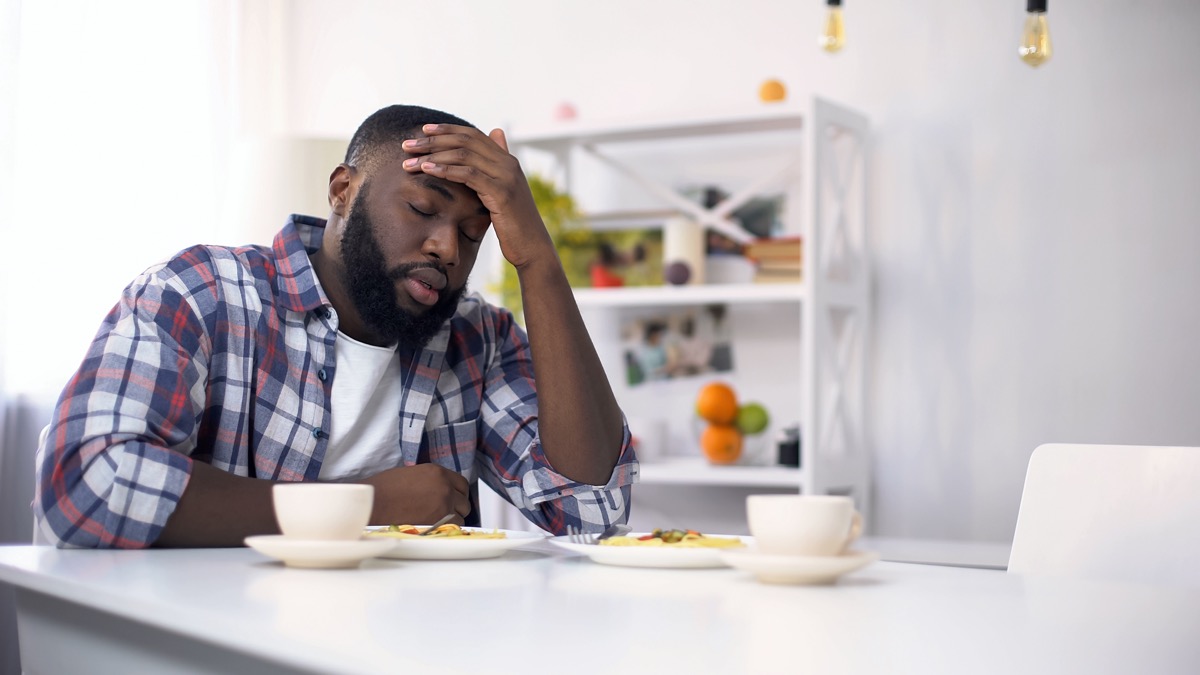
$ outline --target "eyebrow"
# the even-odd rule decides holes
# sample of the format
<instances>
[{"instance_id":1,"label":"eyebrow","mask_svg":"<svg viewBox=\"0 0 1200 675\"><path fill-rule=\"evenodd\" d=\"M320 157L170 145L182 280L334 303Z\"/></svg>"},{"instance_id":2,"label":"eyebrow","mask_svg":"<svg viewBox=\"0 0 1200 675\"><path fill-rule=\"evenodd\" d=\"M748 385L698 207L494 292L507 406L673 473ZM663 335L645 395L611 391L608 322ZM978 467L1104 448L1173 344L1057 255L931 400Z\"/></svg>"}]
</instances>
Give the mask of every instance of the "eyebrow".
<instances>
[{"instance_id":1,"label":"eyebrow","mask_svg":"<svg viewBox=\"0 0 1200 675\"><path fill-rule=\"evenodd\" d=\"M426 175L420 182L425 187L437 193L446 199L452 202L456 200L454 194L450 191L437 179L431 176ZM485 206L481 205L478 210L479 215L490 215L490 211Z\"/></svg>"}]
</instances>

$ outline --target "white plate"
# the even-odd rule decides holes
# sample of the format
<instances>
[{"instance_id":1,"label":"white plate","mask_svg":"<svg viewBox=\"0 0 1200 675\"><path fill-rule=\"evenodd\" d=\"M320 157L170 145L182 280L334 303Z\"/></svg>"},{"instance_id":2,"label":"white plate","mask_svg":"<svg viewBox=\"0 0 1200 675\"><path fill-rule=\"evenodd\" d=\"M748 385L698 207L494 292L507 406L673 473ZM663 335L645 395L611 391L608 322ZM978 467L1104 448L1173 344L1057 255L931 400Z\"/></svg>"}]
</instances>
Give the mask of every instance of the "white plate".
<instances>
[{"instance_id":1,"label":"white plate","mask_svg":"<svg viewBox=\"0 0 1200 675\"><path fill-rule=\"evenodd\" d=\"M263 554L281 561L288 567L307 568L355 568L364 560L386 553L395 543L389 540L369 540L363 539L338 541L297 539L281 535L259 535L245 538L246 545Z\"/></svg>"},{"instance_id":2,"label":"white plate","mask_svg":"<svg viewBox=\"0 0 1200 675\"><path fill-rule=\"evenodd\" d=\"M848 551L838 556L792 556L764 554L752 548L721 551L721 557L726 563L735 568L753 573L760 582L774 584L825 584L834 582L839 576L863 567L879 558L879 553L864 551Z\"/></svg>"},{"instance_id":3,"label":"white plate","mask_svg":"<svg viewBox=\"0 0 1200 675\"><path fill-rule=\"evenodd\" d=\"M673 548L666 546L613 546L570 543L566 537L557 537L550 540L553 544L587 556L594 562L609 565L632 567L678 568L710 568L727 566L719 555L722 551L742 549L698 548ZM750 539L727 535L709 535L705 536L736 538L748 544ZM631 533L625 536L637 537L648 533Z\"/></svg>"},{"instance_id":4,"label":"white plate","mask_svg":"<svg viewBox=\"0 0 1200 675\"><path fill-rule=\"evenodd\" d=\"M504 533L507 537L500 539L449 538L428 537L414 538L387 538L369 539L392 542L393 547L382 555L389 558L420 560L459 560L493 558L502 555L508 550L539 541L545 538L544 534L522 531L468 527L463 529L467 531L490 532L494 531ZM368 527L367 530L385 530L386 526Z\"/></svg>"}]
</instances>

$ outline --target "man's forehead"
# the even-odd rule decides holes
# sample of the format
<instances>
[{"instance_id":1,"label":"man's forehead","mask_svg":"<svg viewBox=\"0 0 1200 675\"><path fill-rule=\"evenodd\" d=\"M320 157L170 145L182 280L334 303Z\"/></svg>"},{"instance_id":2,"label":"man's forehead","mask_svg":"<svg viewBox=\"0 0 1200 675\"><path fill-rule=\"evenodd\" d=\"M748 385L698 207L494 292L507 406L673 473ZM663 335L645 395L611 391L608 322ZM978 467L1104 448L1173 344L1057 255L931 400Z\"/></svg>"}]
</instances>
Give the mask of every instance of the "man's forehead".
<instances>
[{"instance_id":1,"label":"man's forehead","mask_svg":"<svg viewBox=\"0 0 1200 675\"><path fill-rule=\"evenodd\" d=\"M414 185L437 194L446 200L454 202L464 199L479 203L478 214L490 216L490 211L483 205L476 192L468 186L422 172L413 172L403 168L403 161L414 156L422 156L401 150L396 150L383 157L373 170L366 172L363 177L364 183L368 182L375 183L374 178L389 175L394 177L394 185L401 187Z\"/></svg>"}]
</instances>

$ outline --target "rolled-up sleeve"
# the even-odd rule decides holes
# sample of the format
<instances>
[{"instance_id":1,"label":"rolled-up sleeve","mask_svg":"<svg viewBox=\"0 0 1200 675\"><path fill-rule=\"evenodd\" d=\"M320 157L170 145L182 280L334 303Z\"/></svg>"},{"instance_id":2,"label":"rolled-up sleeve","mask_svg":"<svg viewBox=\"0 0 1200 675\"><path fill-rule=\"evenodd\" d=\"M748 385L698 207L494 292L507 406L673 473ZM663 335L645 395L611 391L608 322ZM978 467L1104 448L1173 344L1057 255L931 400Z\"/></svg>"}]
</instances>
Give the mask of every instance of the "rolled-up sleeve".
<instances>
[{"instance_id":1,"label":"rolled-up sleeve","mask_svg":"<svg viewBox=\"0 0 1200 675\"><path fill-rule=\"evenodd\" d=\"M524 331L512 321L499 323L500 344L487 373L481 409L482 434L480 446L485 458L481 463L480 478L519 509L529 520L550 533L565 534L568 526L580 527L586 531L599 531L612 524L628 521L632 486L637 479L639 468L628 426L623 420L622 446L618 461L605 485L591 485L572 480L554 470L544 453L538 431L538 409L531 354Z\"/></svg>"},{"instance_id":2,"label":"rolled-up sleeve","mask_svg":"<svg viewBox=\"0 0 1200 675\"><path fill-rule=\"evenodd\" d=\"M171 277L148 272L131 285L104 321L85 358L58 401L37 468L37 485L33 508L40 532L61 547L140 548L154 543L185 490L190 474L197 422L204 405L208 343L205 330L182 292L171 287Z\"/></svg>"}]
</instances>

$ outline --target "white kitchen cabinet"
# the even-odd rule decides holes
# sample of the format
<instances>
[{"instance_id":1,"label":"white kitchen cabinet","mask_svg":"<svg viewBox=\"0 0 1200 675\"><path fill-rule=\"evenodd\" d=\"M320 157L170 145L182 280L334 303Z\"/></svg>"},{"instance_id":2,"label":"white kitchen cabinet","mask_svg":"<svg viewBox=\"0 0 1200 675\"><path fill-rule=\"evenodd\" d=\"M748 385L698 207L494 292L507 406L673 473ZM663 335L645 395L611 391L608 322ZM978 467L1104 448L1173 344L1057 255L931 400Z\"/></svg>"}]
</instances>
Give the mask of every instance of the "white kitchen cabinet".
<instances>
[{"instance_id":1,"label":"white kitchen cabinet","mask_svg":"<svg viewBox=\"0 0 1200 675\"><path fill-rule=\"evenodd\" d=\"M630 418L660 417L668 424L666 455L645 460L635 496L634 524L732 530L744 529L744 493L759 491L850 494L864 513L869 509L870 473L863 423L864 386L871 303L869 253L865 223L867 121L857 112L821 99L812 99L804 108L767 105L737 114L681 119L598 123L576 120L541 129L514 129L509 143L529 173L542 173L571 194L592 223L621 221L612 214L645 214L643 226L666 208L734 238L749 238L729 215L755 196L781 196L783 209L777 234L803 236L803 282L791 284L707 284L679 286L577 289L576 297L620 404ZM679 307L725 305L730 328L734 371L631 386L625 380L621 327L630 320ZM731 383L742 401L761 401L771 413L772 423L764 438L750 440L741 466L711 466L700 457L692 404L698 387L713 378ZM801 465L797 469L775 465L774 438L784 426L801 425ZM706 186L717 186L729 197L708 209L686 194Z\"/></svg>"}]
</instances>

